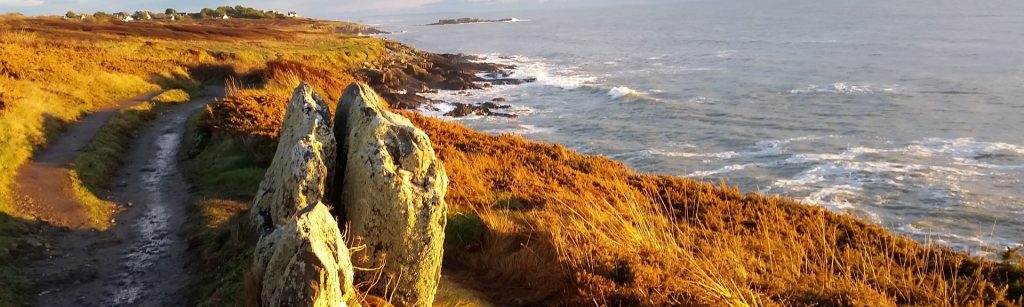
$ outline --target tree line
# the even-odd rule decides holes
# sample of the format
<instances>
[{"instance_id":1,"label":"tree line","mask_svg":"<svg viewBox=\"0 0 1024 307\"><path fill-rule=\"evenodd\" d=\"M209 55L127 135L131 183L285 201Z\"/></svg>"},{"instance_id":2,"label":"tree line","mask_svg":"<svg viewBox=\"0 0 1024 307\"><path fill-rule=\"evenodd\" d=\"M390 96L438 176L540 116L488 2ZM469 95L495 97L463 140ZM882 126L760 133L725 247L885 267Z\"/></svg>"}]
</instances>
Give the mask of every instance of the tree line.
<instances>
[{"instance_id":1,"label":"tree line","mask_svg":"<svg viewBox=\"0 0 1024 307\"><path fill-rule=\"evenodd\" d=\"M261 10L253 8L238 5L234 6L221 6L214 8L203 8L197 13L179 13L176 9L168 8L164 11L163 15L168 19L172 16L176 19L216 19L225 16L232 18L253 19L270 19L287 18L295 15L295 12L290 12L286 14L276 11ZM116 13L98 12L91 14L79 14L73 11L68 11L65 15L66 18L73 19L82 19L90 17L97 20L112 20L129 16L137 20L155 18L158 14L148 11L135 11L134 13L122 12Z\"/></svg>"}]
</instances>

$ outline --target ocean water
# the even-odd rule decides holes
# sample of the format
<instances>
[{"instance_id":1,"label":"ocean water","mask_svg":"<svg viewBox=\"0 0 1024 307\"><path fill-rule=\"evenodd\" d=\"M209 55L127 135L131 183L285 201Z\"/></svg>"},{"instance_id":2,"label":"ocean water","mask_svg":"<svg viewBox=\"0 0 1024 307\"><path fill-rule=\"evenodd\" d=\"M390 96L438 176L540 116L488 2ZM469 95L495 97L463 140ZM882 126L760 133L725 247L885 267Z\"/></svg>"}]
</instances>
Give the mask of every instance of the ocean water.
<instances>
[{"instance_id":1,"label":"ocean water","mask_svg":"<svg viewBox=\"0 0 1024 307\"><path fill-rule=\"evenodd\" d=\"M911 1L709 0L640 5L633 4L548 11L434 14L364 18L360 20L397 33L385 36L429 51L482 55L489 61L518 65L517 76L538 78L534 84L498 87L466 94L442 91L436 98L477 104L502 96L520 117L513 119L480 117L451 119L485 132L518 134L533 140L562 143L581 152L609 156L641 172L676 175L713 182L723 180L744 190L787 195L803 201L860 216L902 234L979 254L991 254L1024 241L1024 1ZM438 26L421 26L439 19L456 17L517 18L516 22ZM442 114L444 107L421 110L429 114Z\"/></svg>"}]
</instances>

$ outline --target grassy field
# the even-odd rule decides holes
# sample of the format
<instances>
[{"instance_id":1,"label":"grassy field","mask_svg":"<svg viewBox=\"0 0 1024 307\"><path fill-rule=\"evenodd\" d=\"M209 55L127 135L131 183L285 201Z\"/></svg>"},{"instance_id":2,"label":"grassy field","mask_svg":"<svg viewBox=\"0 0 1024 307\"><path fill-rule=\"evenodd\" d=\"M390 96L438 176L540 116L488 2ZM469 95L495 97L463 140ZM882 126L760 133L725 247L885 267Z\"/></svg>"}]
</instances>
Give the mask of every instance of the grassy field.
<instances>
[{"instance_id":1,"label":"grassy field","mask_svg":"<svg viewBox=\"0 0 1024 307\"><path fill-rule=\"evenodd\" d=\"M117 101L157 89L194 88L198 81L235 84L238 91L264 79L261 75L284 71L266 68L283 63L298 63L343 72L375 59L383 52L383 41L341 34L338 28L351 28L351 24L331 22L288 20L253 21L249 20L182 22L138 22L134 23L65 21L57 18L28 18L15 14L0 15L0 306L15 305L22 301L28 286L26 279L17 273L18 259L31 218L18 208L11 190L16 171L41 146L84 113L111 105ZM153 116L155 104L186 101L188 92L168 91L152 99L151 103L119 112L86 151L74 161L73 180L77 196L91 209L94 228L102 229L109 226L112 206L96 197L94 192L105 190L120 163L117 154L130 138L134 127ZM281 76L279 82L298 82L296 77ZM234 171L238 165L224 165L224 169ZM253 171L262 175L262 169L256 167ZM233 178L225 177L224 182L233 182ZM279 84L270 87L295 86ZM235 186L247 186L247 181Z\"/></svg>"},{"instance_id":2,"label":"grassy field","mask_svg":"<svg viewBox=\"0 0 1024 307\"><path fill-rule=\"evenodd\" d=\"M254 21L248 20L181 23L144 22L136 23L97 23L66 21L55 18L27 18L14 14L0 16L0 211L18 214L9 192L16 168L26 161L34 149L44 144L48 138L85 112L108 105L119 100L159 88L182 88L192 79L221 83L230 76L242 85L251 80L259 81L269 65L299 61L310 66L342 72L377 58L383 49L383 42L377 39L357 37L333 33L335 28L348 25L344 23L292 20Z\"/></svg>"},{"instance_id":3,"label":"grassy field","mask_svg":"<svg viewBox=\"0 0 1024 307\"><path fill-rule=\"evenodd\" d=\"M1024 301L1024 265L1016 254L1001 261L984 260L936 246L925 245L854 218L781 197L740 192L724 183L712 184L687 179L634 173L622 164L603 157L581 155L559 145L536 143L511 135L492 136L434 118L402 112L429 135L452 180L447 198L450 208L444 273L446 280L470 286L466 293L482 293L495 305L698 305L953 306L976 305L1020 306ZM158 87L176 87L190 79L226 81L229 96L192 117L185 144L187 177L205 191L205 198L196 201L190 223L199 266L194 289L197 302L205 306L238 305L254 241L239 223L271 157L288 96L298 80L308 80L324 97L336 102L345 85L357 78L353 71L384 56L384 41L335 33L338 24L309 21L214 21L183 24L141 23L87 23L6 16L0 24L0 189L7 192L14 170L59 127L88 110ZM4 271L4 237L0 235L0 284L0 299L8 289L19 289L20 279ZM446 306L472 305L456 286L445 285ZM98 166L79 176L86 186L102 175L110 167ZM17 215L9 194L2 194L0 208Z\"/></svg>"}]
</instances>

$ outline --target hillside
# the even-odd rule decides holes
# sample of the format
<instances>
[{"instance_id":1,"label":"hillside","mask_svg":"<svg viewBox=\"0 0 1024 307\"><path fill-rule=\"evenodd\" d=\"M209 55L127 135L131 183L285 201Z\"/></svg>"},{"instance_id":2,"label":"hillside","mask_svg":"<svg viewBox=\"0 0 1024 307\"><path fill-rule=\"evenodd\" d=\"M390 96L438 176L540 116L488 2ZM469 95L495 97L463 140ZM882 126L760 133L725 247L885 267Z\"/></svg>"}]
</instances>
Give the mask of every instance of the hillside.
<instances>
[{"instance_id":1,"label":"hillside","mask_svg":"<svg viewBox=\"0 0 1024 307\"><path fill-rule=\"evenodd\" d=\"M291 90L303 79L330 102L337 102L348 84L360 80L373 86L393 108L427 133L449 176L447 234L441 291L437 304L457 306L486 302L496 305L696 305L700 306L789 305L869 306L892 305L1019 305L1024 303L1024 262L1010 252L1004 261L986 260L897 236L878 226L782 197L741 192L725 183L712 184L689 179L638 173L605 157L583 155L556 144L544 144L509 135L493 136L407 110L428 102L414 94L432 89L472 89L476 73L510 68L474 63L461 56L431 54L378 38L352 35L355 24L310 20L210 20L179 22L96 23L5 15L0 22L0 212L0 305L15 304L33 293L24 273L13 269L39 248L34 233L65 225L48 221L32 223L38 216L14 196L16 171L38 148L83 114L148 91L225 83L227 96L192 117L184 143L186 176L201 191L192 210L191 245L197 256L194 300L204 306L242 305L243 283L254 242L240 222L270 162ZM101 178L83 188L96 195L106 188ZM103 231L108 226L97 222L90 227ZM96 216L95 221L110 221L110 216Z\"/></svg>"}]
</instances>

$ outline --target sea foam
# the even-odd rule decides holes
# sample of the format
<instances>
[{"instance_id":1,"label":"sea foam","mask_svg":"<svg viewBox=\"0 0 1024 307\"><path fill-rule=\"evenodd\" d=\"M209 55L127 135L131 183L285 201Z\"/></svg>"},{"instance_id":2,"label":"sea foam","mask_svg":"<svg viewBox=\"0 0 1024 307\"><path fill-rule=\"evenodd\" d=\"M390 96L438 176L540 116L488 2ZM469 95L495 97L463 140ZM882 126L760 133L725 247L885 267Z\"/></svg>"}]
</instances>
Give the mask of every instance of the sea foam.
<instances>
[{"instance_id":1,"label":"sea foam","mask_svg":"<svg viewBox=\"0 0 1024 307\"><path fill-rule=\"evenodd\" d=\"M624 86L620 86L618 87L614 87L608 91L608 95L613 99L617 99L625 97L637 95L638 93L634 90L628 87Z\"/></svg>"}]
</instances>

